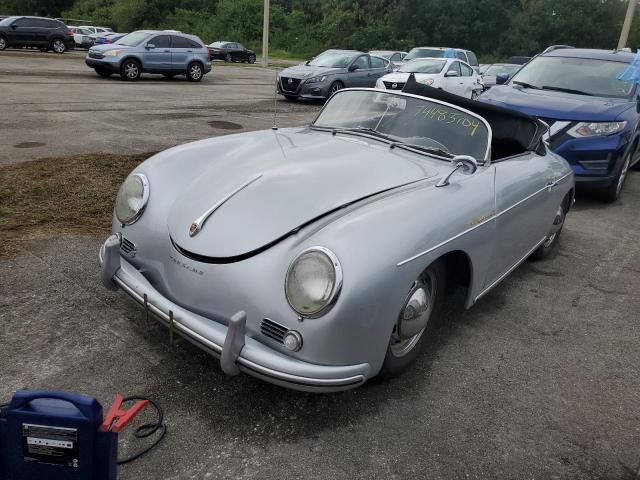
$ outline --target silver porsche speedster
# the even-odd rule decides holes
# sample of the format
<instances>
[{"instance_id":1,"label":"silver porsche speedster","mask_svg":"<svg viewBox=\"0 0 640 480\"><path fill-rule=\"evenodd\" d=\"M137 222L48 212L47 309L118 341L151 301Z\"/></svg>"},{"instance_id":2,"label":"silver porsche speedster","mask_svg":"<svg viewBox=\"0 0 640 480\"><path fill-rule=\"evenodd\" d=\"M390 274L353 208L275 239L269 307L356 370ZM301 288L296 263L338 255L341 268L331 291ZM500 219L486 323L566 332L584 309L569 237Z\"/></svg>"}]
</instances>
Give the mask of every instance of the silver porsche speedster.
<instances>
[{"instance_id":1,"label":"silver porsche speedster","mask_svg":"<svg viewBox=\"0 0 640 480\"><path fill-rule=\"evenodd\" d=\"M419 352L443 303L447 284L462 283L467 293L465 308L469 308L529 256L545 257L554 249L573 199L574 175L565 161L545 147L546 124L523 114L469 100L418 84L411 77L402 92L359 88L341 90L333 95L310 126L243 133L199 141L163 151L139 165L124 182L116 199L111 235L100 249L102 283L109 288L121 288L169 328L220 359L222 370L231 375L243 372L285 387L309 391L335 391L357 387L376 375L392 376L406 369Z\"/></svg>"}]
</instances>

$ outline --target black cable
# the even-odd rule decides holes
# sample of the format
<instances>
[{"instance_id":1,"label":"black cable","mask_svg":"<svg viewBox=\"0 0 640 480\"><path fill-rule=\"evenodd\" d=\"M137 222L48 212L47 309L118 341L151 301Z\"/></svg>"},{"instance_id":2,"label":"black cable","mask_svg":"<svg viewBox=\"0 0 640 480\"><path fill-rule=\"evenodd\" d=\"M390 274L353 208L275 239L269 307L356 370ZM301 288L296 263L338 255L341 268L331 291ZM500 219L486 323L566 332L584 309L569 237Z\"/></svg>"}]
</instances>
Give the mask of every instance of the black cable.
<instances>
[{"instance_id":1,"label":"black cable","mask_svg":"<svg viewBox=\"0 0 640 480\"><path fill-rule=\"evenodd\" d=\"M140 396L131 396L123 399L123 403L136 400L148 400L151 405L155 408L158 418L156 422L145 423L137 428L134 433L136 438L146 438L159 431L161 432L158 438L149 446L137 453L124 459L118 459L117 463L120 465L128 463L141 457L160 443L165 436L167 428L163 421L163 412L159 405L152 400L148 398Z\"/></svg>"}]
</instances>

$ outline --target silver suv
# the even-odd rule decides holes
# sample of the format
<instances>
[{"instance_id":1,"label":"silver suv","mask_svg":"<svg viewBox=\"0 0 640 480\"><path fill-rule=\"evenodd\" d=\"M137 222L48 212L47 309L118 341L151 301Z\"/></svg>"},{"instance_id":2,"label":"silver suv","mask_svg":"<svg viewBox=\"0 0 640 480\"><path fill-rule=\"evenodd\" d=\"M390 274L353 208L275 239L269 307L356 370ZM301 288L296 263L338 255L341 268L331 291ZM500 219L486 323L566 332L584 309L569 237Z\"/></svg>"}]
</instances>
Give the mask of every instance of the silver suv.
<instances>
[{"instance_id":1,"label":"silver suv","mask_svg":"<svg viewBox=\"0 0 640 480\"><path fill-rule=\"evenodd\" d=\"M168 78L178 75L185 75L188 81L200 82L204 75L212 70L208 50L197 36L189 35L174 31L164 31L140 30L129 34L112 44L99 45L90 48L84 62L102 77L108 77L115 73L119 73L122 79L130 81L138 80L143 72L163 75Z\"/></svg>"}]
</instances>

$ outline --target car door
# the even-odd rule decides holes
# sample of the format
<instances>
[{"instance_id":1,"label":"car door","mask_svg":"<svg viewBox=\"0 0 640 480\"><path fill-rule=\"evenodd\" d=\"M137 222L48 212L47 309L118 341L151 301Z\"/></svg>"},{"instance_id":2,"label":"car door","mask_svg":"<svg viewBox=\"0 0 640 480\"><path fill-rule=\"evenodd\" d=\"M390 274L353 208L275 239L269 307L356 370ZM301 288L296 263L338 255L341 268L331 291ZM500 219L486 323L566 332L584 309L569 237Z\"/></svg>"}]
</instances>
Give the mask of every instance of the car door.
<instances>
[{"instance_id":1,"label":"car door","mask_svg":"<svg viewBox=\"0 0 640 480\"><path fill-rule=\"evenodd\" d=\"M555 193L551 186L556 177L552 165L546 157L531 151L521 155L505 159L494 163L496 171L495 183L496 199L496 233L495 246L487 280L487 286L498 281L517 264L531 253L547 235L560 201L556 202Z\"/></svg>"},{"instance_id":2,"label":"car door","mask_svg":"<svg viewBox=\"0 0 640 480\"><path fill-rule=\"evenodd\" d=\"M364 54L359 56L353 61L348 69L348 73L346 76L347 81L345 85L347 87L365 87L369 86L371 73L369 55ZM375 85L375 79L372 84Z\"/></svg>"},{"instance_id":3,"label":"car door","mask_svg":"<svg viewBox=\"0 0 640 480\"><path fill-rule=\"evenodd\" d=\"M444 90L457 95L464 96L464 81L462 77L461 65L459 61L453 61L446 70L443 81L444 86Z\"/></svg>"},{"instance_id":4,"label":"car door","mask_svg":"<svg viewBox=\"0 0 640 480\"><path fill-rule=\"evenodd\" d=\"M249 56L246 48L241 44L238 44L237 57L240 61L247 61Z\"/></svg>"},{"instance_id":5,"label":"car door","mask_svg":"<svg viewBox=\"0 0 640 480\"><path fill-rule=\"evenodd\" d=\"M147 40L145 52L143 55L143 67L145 71L161 73L169 71L171 68L172 57L171 50L171 36L166 34L153 36L148 42Z\"/></svg>"},{"instance_id":6,"label":"car door","mask_svg":"<svg viewBox=\"0 0 640 480\"><path fill-rule=\"evenodd\" d=\"M199 46L196 47L194 42L185 37L173 35L171 37L171 70L175 72L186 72L188 63L193 56L194 48L202 48Z\"/></svg>"},{"instance_id":7,"label":"car door","mask_svg":"<svg viewBox=\"0 0 640 480\"><path fill-rule=\"evenodd\" d=\"M9 34L10 43L17 45L24 45L29 46L34 44L34 40L37 34L36 30L37 28L34 19L24 17L18 19L11 24Z\"/></svg>"},{"instance_id":8,"label":"car door","mask_svg":"<svg viewBox=\"0 0 640 480\"><path fill-rule=\"evenodd\" d=\"M463 91L462 96L469 98L471 97L474 88L475 78L473 69L467 64L460 61L461 76Z\"/></svg>"},{"instance_id":9,"label":"car door","mask_svg":"<svg viewBox=\"0 0 640 480\"><path fill-rule=\"evenodd\" d=\"M373 81L367 87L375 87L377 79L392 71L391 62L381 57L374 56L370 56L370 64L371 68L369 78Z\"/></svg>"}]
</instances>

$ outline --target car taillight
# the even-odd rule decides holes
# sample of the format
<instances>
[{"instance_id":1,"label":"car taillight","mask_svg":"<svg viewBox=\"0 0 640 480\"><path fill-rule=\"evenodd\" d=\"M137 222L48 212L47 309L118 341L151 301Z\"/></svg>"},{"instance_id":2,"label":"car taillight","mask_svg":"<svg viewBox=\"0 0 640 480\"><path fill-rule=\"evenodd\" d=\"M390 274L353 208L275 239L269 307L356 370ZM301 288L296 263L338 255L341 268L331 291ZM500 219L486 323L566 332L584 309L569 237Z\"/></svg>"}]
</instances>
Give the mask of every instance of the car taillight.
<instances>
[{"instance_id":1,"label":"car taillight","mask_svg":"<svg viewBox=\"0 0 640 480\"><path fill-rule=\"evenodd\" d=\"M105 43L109 43L110 44L114 42L110 39L107 39L106 38Z\"/></svg>"}]
</instances>

